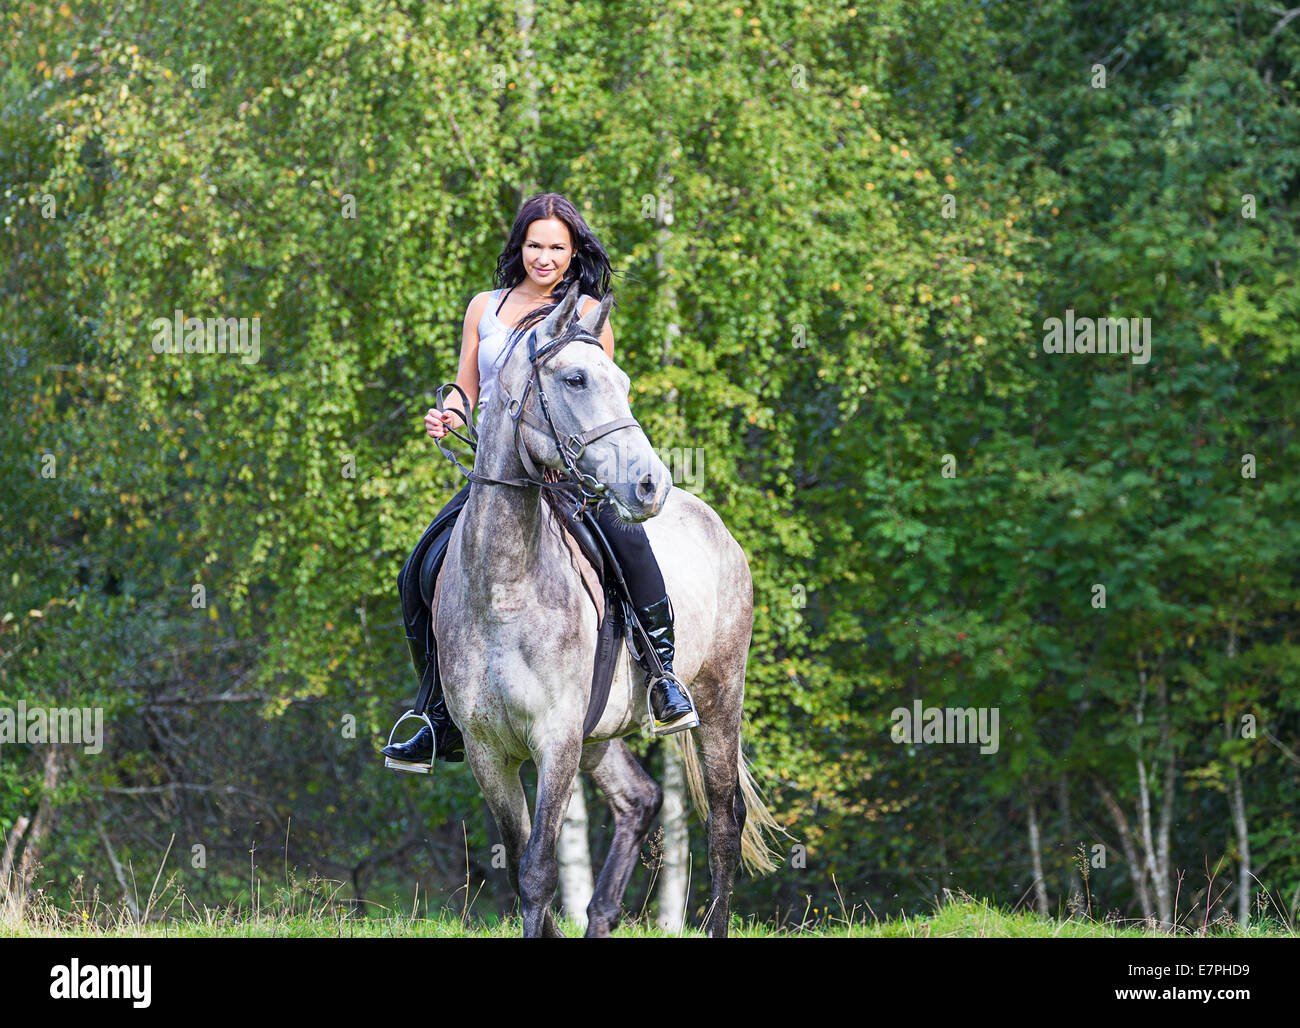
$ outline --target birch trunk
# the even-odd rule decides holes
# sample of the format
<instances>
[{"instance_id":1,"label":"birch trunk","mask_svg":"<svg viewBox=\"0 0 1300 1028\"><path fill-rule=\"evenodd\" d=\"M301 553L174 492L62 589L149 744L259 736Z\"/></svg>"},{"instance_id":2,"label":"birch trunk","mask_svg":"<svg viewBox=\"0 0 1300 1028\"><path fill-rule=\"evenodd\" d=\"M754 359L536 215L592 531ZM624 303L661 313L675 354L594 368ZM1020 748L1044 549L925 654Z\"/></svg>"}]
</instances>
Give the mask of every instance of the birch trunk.
<instances>
[{"instance_id":1,"label":"birch trunk","mask_svg":"<svg viewBox=\"0 0 1300 1028\"><path fill-rule=\"evenodd\" d=\"M1174 916L1169 857L1173 810L1174 766L1170 728L1167 683L1163 675L1158 673L1155 678L1157 710L1160 728L1156 767L1157 774L1160 760L1164 761L1161 804L1158 823L1153 824L1151 779L1140 747L1136 762L1139 790L1139 824L1146 876L1155 897L1156 912L1162 928L1172 929ZM1148 675L1139 667L1140 696L1135 716L1139 728L1143 725L1148 689ZM1138 658L1140 663L1143 655L1139 649Z\"/></svg>"},{"instance_id":2,"label":"birch trunk","mask_svg":"<svg viewBox=\"0 0 1300 1028\"><path fill-rule=\"evenodd\" d=\"M1174 876L1171 864L1171 838L1174 810L1176 761L1172 743L1171 722L1167 680L1162 673L1157 679L1157 698L1160 721L1160 751L1164 764L1163 791L1157 839L1156 864L1156 886L1157 900L1164 929L1170 930L1174 927L1176 912L1173 905L1172 883Z\"/></svg>"},{"instance_id":3,"label":"birch trunk","mask_svg":"<svg viewBox=\"0 0 1300 1028\"><path fill-rule=\"evenodd\" d=\"M580 775L575 782L557 846L561 903L568 915L583 931L587 925L587 907L591 900L594 889L588 834L588 821L582 779Z\"/></svg>"},{"instance_id":4,"label":"birch trunk","mask_svg":"<svg viewBox=\"0 0 1300 1028\"><path fill-rule=\"evenodd\" d=\"M1238 922L1242 927L1247 924L1253 899L1253 891L1251 883L1251 859L1242 774L1239 767L1232 764L1232 787L1228 794L1230 810L1235 832L1239 856L1238 871ZM1236 624L1230 627L1226 654L1229 660L1235 659L1237 652ZM1225 731L1230 740L1233 736L1233 727L1230 721L1225 724Z\"/></svg>"},{"instance_id":5,"label":"birch trunk","mask_svg":"<svg viewBox=\"0 0 1300 1028\"><path fill-rule=\"evenodd\" d=\"M658 926L675 935L683 930L689 883L690 863L687 789L683 764L675 745L662 745L663 761L662 787L663 797L660 819L663 832L662 857L657 890Z\"/></svg>"},{"instance_id":6,"label":"birch trunk","mask_svg":"<svg viewBox=\"0 0 1300 1028\"><path fill-rule=\"evenodd\" d=\"M1034 890L1039 913L1045 917L1049 916L1049 901L1044 878L1041 845L1041 836L1036 801L1026 782L1028 827Z\"/></svg>"},{"instance_id":7,"label":"birch trunk","mask_svg":"<svg viewBox=\"0 0 1300 1028\"><path fill-rule=\"evenodd\" d=\"M524 116L525 130L522 134L518 165L523 176L518 186L520 206L527 199L538 192L536 177L536 142L540 129L540 112L538 96L538 83L535 71L535 55L533 44L536 15L536 0L519 0L517 18L517 29L521 37L522 91L525 107Z\"/></svg>"},{"instance_id":8,"label":"birch trunk","mask_svg":"<svg viewBox=\"0 0 1300 1028\"><path fill-rule=\"evenodd\" d=\"M57 746L51 745L45 751L42 793L36 813L31 820L13 884L20 905L25 898L32 880L37 872L41 844L55 816L52 799L52 794L58 783L61 770L60 752Z\"/></svg>"},{"instance_id":9,"label":"birch trunk","mask_svg":"<svg viewBox=\"0 0 1300 1028\"><path fill-rule=\"evenodd\" d=\"M1238 908L1237 917L1239 925L1244 926L1248 923L1253 897L1253 891L1251 881L1251 858L1249 844L1248 827L1246 818L1242 777L1239 769L1234 764L1232 788L1229 794L1229 801L1239 852L1238 881Z\"/></svg>"},{"instance_id":10,"label":"birch trunk","mask_svg":"<svg viewBox=\"0 0 1300 1028\"><path fill-rule=\"evenodd\" d=\"M1137 653L1140 690L1135 712L1135 723L1140 730L1145 720L1149 684L1154 685L1159 734L1151 772L1140 740L1135 762L1138 784L1138 819L1135 833L1130 831L1127 819L1113 795L1099 782L1100 792L1119 832L1139 901L1148 920L1155 918L1163 930L1172 930L1176 917L1172 888L1171 847L1176 777L1176 757L1172 740L1171 717L1167 680L1160 670L1151 680L1142 666L1142 652ZM1160 800L1158 819L1153 815L1153 780L1159 780Z\"/></svg>"},{"instance_id":11,"label":"birch trunk","mask_svg":"<svg viewBox=\"0 0 1300 1028\"><path fill-rule=\"evenodd\" d=\"M22 892L15 887L14 868L18 847L30 825L30 818L23 815L17 818L13 827L6 837L3 858L0 858L0 894L7 904L18 905Z\"/></svg>"},{"instance_id":12,"label":"birch trunk","mask_svg":"<svg viewBox=\"0 0 1300 1028\"><path fill-rule=\"evenodd\" d=\"M684 769L676 745L669 743L660 746L663 757L661 824L663 833L661 861L657 890L658 924L668 932L682 932L689 887L690 865L687 788ZM675 363L674 344L680 333L676 287L673 271L676 242L672 228L674 217L673 176L669 160L672 138L665 121L660 125L659 142L661 157L656 176L656 244L654 255L659 303L666 318L660 358L662 366L667 367ZM673 29L670 10L665 10L662 19L661 67L671 78ZM663 409L670 414L675 429L677 422L677 389L672 385L663 399ZM680 470L670 466L675 481Z\"/></svg>"},{"instance_id":13,"label":"birch trunk","mask_svg":"<svg viewBox=\"0 0 1300 1028\"><path fill-rule=\"evenodd\" d=\"M674 254L674 234L671 227L674 220L673 174L669 161L672 139L666 127L661 126L658 142L662 156L657 171L656 185L657 191L657 237L654 257L660 301L666 316L666 325L662 342L661 363L665 368L675 362L674 343L680 332L677 316L676 282L672 274L672 258ZM673 33L670 10L665 10L663 18L663 40L661 48L661 67L671 77ZM675 405L677 390L672 386L666 398L667 402Z\"/></svg>"},{"instance_id":14,"label":"birch trunk","mask_svg":"<svg viewBox=\"0 0 1300 1028\"><path fill-rule=\"evenodd\" d=\"M1099 792L1116 826L1137 899L1145 919L1152 919L1155 913L1147 883L1147 877L1143 863L1139 858L1130 828L1122 809L1105 785L1099 782Z\"/></svg>"}]
</instances>

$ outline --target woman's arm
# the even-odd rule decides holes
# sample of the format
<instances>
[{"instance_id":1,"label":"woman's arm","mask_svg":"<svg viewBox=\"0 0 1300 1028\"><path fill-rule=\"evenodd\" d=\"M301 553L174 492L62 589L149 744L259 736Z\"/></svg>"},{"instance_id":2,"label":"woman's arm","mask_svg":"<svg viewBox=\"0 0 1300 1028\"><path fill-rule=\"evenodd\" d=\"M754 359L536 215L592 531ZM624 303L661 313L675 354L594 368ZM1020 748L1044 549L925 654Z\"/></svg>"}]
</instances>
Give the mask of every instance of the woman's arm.
<instances>
[{"instance_id":1,"label":"woman's arm","mask_svg":"<svg viewBox=\"0 0 1300 1028\"><path fill-rule=\"evenodd\" d=\"M477 404L479 389L478 349L479 341L477 328L488 293L481 293L468 304L463 325L461 352L456 382L464 391L469 401L471 412ZM425 417L426 432L431 437L437 439L445 435L449 427L460 428L462 424L467 424L470 416L463 408L459 393L452 391L445 398L445 409L441 414L435 409L430 409Z\"/></svg>"}]
</instances>

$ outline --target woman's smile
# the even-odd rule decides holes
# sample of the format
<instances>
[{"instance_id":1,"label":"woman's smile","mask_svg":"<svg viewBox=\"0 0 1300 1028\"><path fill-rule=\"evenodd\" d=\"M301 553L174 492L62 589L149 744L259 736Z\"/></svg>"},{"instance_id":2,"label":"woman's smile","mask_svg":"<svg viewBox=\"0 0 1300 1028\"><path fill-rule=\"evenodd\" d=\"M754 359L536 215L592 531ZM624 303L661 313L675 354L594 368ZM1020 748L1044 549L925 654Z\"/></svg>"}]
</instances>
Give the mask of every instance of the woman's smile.
<instances>
[{"instance_id":1,"label":"woman's smile","mask_svg":"<svg viewBox=\"0 0 1300 1028\"><path fill-rule=\"evenodd\" d=\"M560 218L548 217L535 220L529 225L521 251L524 269L528 278L533 283L533 291L525 295L550 296L550 291L564 280L572 259L574 240L568 227Z\"/></svg>"}]
</instances>

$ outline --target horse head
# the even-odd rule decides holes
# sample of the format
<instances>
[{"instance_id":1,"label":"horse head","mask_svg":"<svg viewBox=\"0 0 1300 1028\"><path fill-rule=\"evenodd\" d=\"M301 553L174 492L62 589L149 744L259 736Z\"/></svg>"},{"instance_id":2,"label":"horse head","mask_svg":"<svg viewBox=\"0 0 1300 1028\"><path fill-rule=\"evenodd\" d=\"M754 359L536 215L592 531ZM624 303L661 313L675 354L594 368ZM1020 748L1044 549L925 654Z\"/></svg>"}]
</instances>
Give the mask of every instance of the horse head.
<instances>
[{"instance_id":1,"label":"horse head","mask_svg":"<svg viewBox=\"0 0 1300 1028\"><path fill-rule=\"evenodd\" d=\"M537 464L578 478L589 491L608 499L621 518L633 522L644 521L660 512L672 487L671 473L653 450L643 430L631 415L629 403L630 380L597 342L613 301L612 293L583 318L574 320L578 291L572 288L553 312L524 339L527 345L514 345L498 374L510 416L516 418L517 442Z\"/></svg>"}]
</instances>

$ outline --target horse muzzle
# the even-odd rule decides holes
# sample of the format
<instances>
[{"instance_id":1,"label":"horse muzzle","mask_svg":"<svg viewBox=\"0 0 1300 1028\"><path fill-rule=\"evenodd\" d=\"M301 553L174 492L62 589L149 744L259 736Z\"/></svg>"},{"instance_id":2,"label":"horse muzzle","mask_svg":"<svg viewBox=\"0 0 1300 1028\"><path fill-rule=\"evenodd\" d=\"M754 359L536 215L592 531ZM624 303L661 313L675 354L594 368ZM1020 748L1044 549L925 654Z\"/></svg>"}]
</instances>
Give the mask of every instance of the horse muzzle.
<instances>
[{"instance_id":1,"label":"horse muzzle","mask_svg":"<svg viewBox=\"0 0 1300 1028\"><path fill-rule=\"evenodd\" d=\"M649 450L649 460L635 467L631 467L628 474L604 482L606 499L610 501L621 518L630 522L642 522L660 513L672 488L671 474L663 462Z\"/></svg>"}]
</instances>

